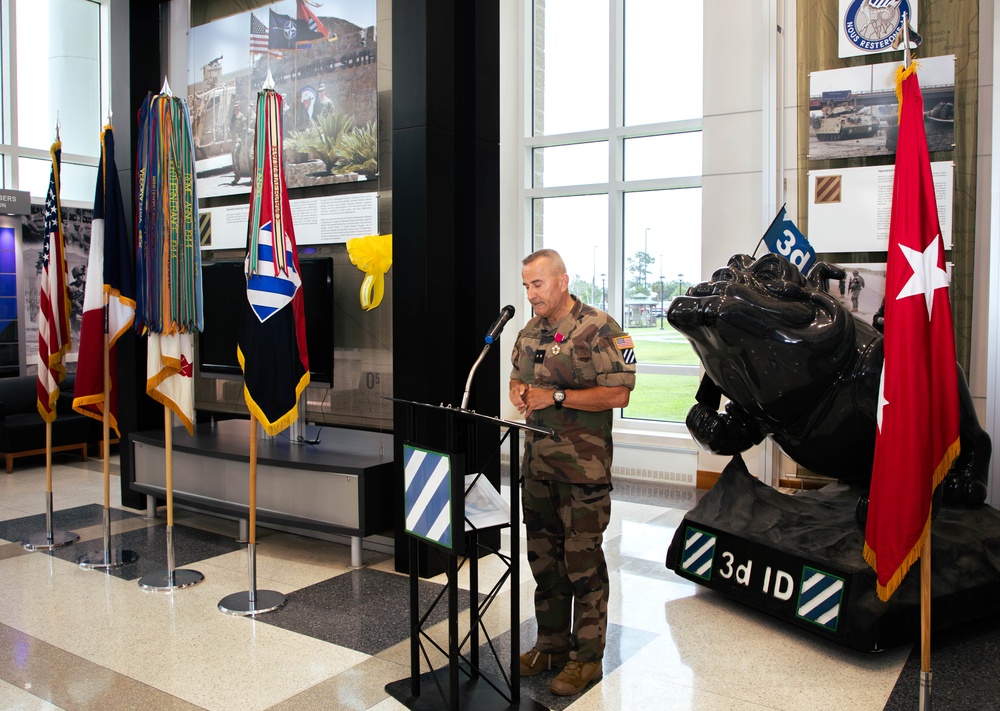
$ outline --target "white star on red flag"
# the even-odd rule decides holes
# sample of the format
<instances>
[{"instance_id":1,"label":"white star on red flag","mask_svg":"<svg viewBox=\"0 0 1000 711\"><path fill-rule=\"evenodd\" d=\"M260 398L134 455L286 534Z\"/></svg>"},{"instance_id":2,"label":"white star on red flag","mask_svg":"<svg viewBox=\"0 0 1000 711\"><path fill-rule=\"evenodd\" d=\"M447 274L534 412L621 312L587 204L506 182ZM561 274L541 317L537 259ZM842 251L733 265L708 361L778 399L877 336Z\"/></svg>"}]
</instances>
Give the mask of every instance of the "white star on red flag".
<instances>
[{"instance_id":1,"label":"white star on red flag","mask_svg":"<svg viewBox=\"0 0 1000 711\"><path fill-rule=\"evenodd\" d=\"M903 287L897 296L897 300L923 294L925 298L929 321L933 308L934 292L938 289L948 287L948 276L946 271L938 266L941 240L938 234L922 253L900 243L899 248L913 270L913 274Z\"/></svg>"}]
</instances>

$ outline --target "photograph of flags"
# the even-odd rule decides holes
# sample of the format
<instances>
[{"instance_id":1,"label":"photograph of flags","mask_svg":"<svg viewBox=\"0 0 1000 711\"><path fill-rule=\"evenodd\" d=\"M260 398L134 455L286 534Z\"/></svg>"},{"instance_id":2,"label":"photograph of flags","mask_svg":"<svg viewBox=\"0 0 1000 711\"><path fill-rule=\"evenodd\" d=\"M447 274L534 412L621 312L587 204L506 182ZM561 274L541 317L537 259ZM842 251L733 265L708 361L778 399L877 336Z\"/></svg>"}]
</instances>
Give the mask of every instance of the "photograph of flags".
<instances>
[{"instance_id":1,"label":"photograph of flags","mask_svg":"<svg viewBox=\"0 0 1000 711\"><path fill-rule=\"evenodd\" d=\"M298 41L308 41L321 38L329 39L329 31L307 5L306 0L297 0Z\"/></svg>"},{"instance_id":2,"label":"photograph of flags","mask_svg":"<svg viewBox=\"0 0 1000 711\"><path fill-rule=\"evenodd\" d=\"M37 378L38 410L45 421L52 422L56 416L56 404L59 394L59 384L64 380L66 373L63 357L70 351L70 327L69 323L70 303L66 276L67 270L61 215L60 190L61 142L57 141L51 145L50 153L52 164L44 211L44 239L41 260L42 272L39 292L39 316Z\"/></svg>"},{"instance_id":3,"label":"photograph of flags","mask_svg":"<svg viewBox=\"0 0 1000 711\"><path fill-rule=\"evenodd\" d=\"M269 49L295 49L299 31L298 22L289 16L277 13L269 9Z\"/></svg>"},{"instance_id":4,"label":"photograph of flags","mask_svg":"<svg viewBox=\"0 0 1000 711\"><path fill-rule=\"evenodd\" d=\"M247 286L246 300L243 305L243 325L238 340L237 356L244 373L244 393L247 406L269 435L274 436L296 421L298 399L310 381L306 337L304 303L298 258L282 160L282 99L274 90L258 93L255 134L255 158L245 259Z\"/></svg>"},{"instance_id":5,"label":"photograph of flags","mask_svg":"<svg viewBox=\"0 0 1000 711\"><path fill-rule=\"evenodd\" d=\"M147 394L175 413L189 431L193 434L194 417L193 342L195 333L203 329L202 281L194 166L194 151L189 110L184 100L169 94L148 95L140 108L137 164L136 307L136 329L147 336Z\"/></svg>"},{"instance_id":6,"label":"photograph of flags","mask_svg":"<svg viewBox=\"0 0 1000 711\"><path fill-rule=\"evenodd\" d=\"M76 412L101 420L107 406L110 426L121 436L118 423L117 341L133 325L135 312L135 289L134 270L115 155L113 129L107 125L101 135L102 154L98 172L84 302L73 407ZM108 307L108 338L110 381L109 398L106 404L104 396L104 301L106 294Z\"/></svg>"},{"instance_id":7,"label":"photograph of flags","mask_svg":"<svg viewBox=\"0 0 1000 711\"><path fill-rule=\"evenodd\" d=\"M251 12L249 47L251 54L267 54L269 51L269 28Z\"/></svg>"},{"instance_id":8,"label":"photograph of flags","mask_svg":"<svg viewBox=\"0 0 1000 711\"><path fill-rule=\"evenodd\" d=\"M945 476L959 449L959 406L956 358L947 274L923 118L923 102L914 62L908 69L898 68L896 80L902 96L891 208L885 294L884 362L878 404L876 442L863 556L877 573L877 595L887 601L919 557L925 537L930 535L932 493Z\"/></svg>"}]
</instances>

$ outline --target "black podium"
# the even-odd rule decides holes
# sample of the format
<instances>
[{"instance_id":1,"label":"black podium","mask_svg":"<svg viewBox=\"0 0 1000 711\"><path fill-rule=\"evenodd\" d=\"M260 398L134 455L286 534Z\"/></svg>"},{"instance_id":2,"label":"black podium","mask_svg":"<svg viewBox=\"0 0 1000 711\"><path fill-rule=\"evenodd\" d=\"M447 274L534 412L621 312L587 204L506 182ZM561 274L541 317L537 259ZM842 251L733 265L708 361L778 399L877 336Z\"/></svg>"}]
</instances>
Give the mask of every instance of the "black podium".
<instances>
[{"instance_id":1,"label":"black podium","mask_svg":"<svg viewBox=\"0 0 1000 711\"><path fill-rule=\"evenodd\" d=\"M520 699L519 656L520 652L519 559L517 476L519 469L520 429L551 435L551 429L507 421L449 405L434 405L392 398L406 409L404 443L404 517L411 559L415 561L420 541L430 544L444 558L447 584L425 612L419 609L417 565L410 565L411 677L385 685L387 692L410 709L472 709L479 711L513 708L544 708L529 700L523 705ZM495 511L467 513L467 495L474 491L483 470L499 453L504 440L509 440L511 481L508 519L499 523ZM508 578L511 582L510 607L510 675L506 674L496 648L481 619ZM506 564L506 571L479 602L479 557L482 552L496 556ZM424 624L446 594L448 610L448 646L444 650L422 630ZM444 446L433 450L417 441L417 413L439 419L444 431ZM459 600L458 577L460 556L469 567L469 632L459 641ZM472 431L479 424L495 425L498 433L497 449L482 459L478 456ZM484 634L503 679L493 678L480 667L480 630ZM447 668L420 673L421 654L429 664L425 641L449 658ZM510 557L484 542L485 534L506 526L510 527ZM433 683L439 694L420 696L423 682Z\"/></svg>"}]
</instances>

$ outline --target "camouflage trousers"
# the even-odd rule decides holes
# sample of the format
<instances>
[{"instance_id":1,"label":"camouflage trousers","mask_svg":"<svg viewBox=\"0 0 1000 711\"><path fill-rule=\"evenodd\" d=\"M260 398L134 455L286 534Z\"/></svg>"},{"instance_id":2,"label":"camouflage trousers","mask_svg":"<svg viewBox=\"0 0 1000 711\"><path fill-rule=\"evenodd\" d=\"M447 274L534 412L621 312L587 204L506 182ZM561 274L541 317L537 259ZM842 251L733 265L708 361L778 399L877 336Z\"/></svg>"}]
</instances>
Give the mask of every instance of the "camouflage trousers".
<instances>
[{"instance_id":1,"label":"camouflage trousers","mask_svg":"<svg viewBox=\"0 0 1000 711\"><path fill-rule=\"evenodd\" d=\"M522 507L527 539L527 557L536 585L534 598L538 635L536 646L543 651L569 651L572 658L582 662L602 660L606 641L607 611L609 595L609 577L602 545L604 532L610 520L611 508L610 485L582 485L553 481L534 481L525 479L522 483Z\"/></svg>"}]
</instances>

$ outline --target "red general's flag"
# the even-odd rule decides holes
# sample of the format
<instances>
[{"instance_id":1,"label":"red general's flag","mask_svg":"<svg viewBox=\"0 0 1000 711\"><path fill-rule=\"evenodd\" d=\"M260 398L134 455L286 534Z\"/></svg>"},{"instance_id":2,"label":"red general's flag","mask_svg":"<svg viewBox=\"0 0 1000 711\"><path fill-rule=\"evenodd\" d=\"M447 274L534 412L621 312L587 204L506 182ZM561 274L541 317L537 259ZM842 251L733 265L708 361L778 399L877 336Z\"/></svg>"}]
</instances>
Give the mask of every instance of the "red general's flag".
<instances>
[{"instance_id":1,"label":"red general's flag","mask_svg":"<svg viewBox=\"0 0 1000 711\"><path fill-rule=\"evenodd\" d=\"M46 422L53 422L56 416L56 404L59 394L59 386L66 374L63 358L70 349L70 330L69 323L70 303L66 275L67 268L62 227L60 200L60 175L61 143L57 141L51 147L52 166L49 185L44 207L44 234L41 258L42 266L39 300L37 407L40 414Z\"/></svg>"},{"instance_id":2,"label":"red general's flag","mask_svg":"<svg viewBox=\"0 0 1000 711\"><path fill-rule=\"evenodd\" d=\"M942 481L959 449L959 402L957 392L957 369L947 275L923 119L923 101L913 62L909 68L896 71L897 94L901 91L899 128L893 189L885 293L884 361L877 416L878 424L864 555L877 574L877 593L882 600L888 600L920 553L923 542L930 533L931 496L935 487Z\"/></svg>"},{"instance_id":3,"label":"red general's flag","mask_svg":"<svg viewBox=\"0 0 1000 711\"><path fill-rule=\"evenodd\" d=\"M96 189L80 341L78 366L75 384L73 409L96 419L102 419L105 407L104 390L104 296L108 302L108 340L110 377L108 410L110 426L121 436L118 426L117 341L133 324L135 312L135 280L123 204L123 198L115 159L113 129L108 125L101 134L102 150Z\"/></svg>"},{"instance_id":4,"label":"red general's flag","mask_svg":"<svg viewBox=\"0 0 1000 711\"><path fill-rule=\"evenodd\" d=\"M282 163L281 97L271 89L258 94L254 177L252 185L245 266L247 285L246 300L243 304L243 326L239 335L237 355L244 372L244 395L248 407L270 436L274 436L297 420L297 400L310 381L305 325L303 293L291 214Z\"/></svg>"}]
</instances>

